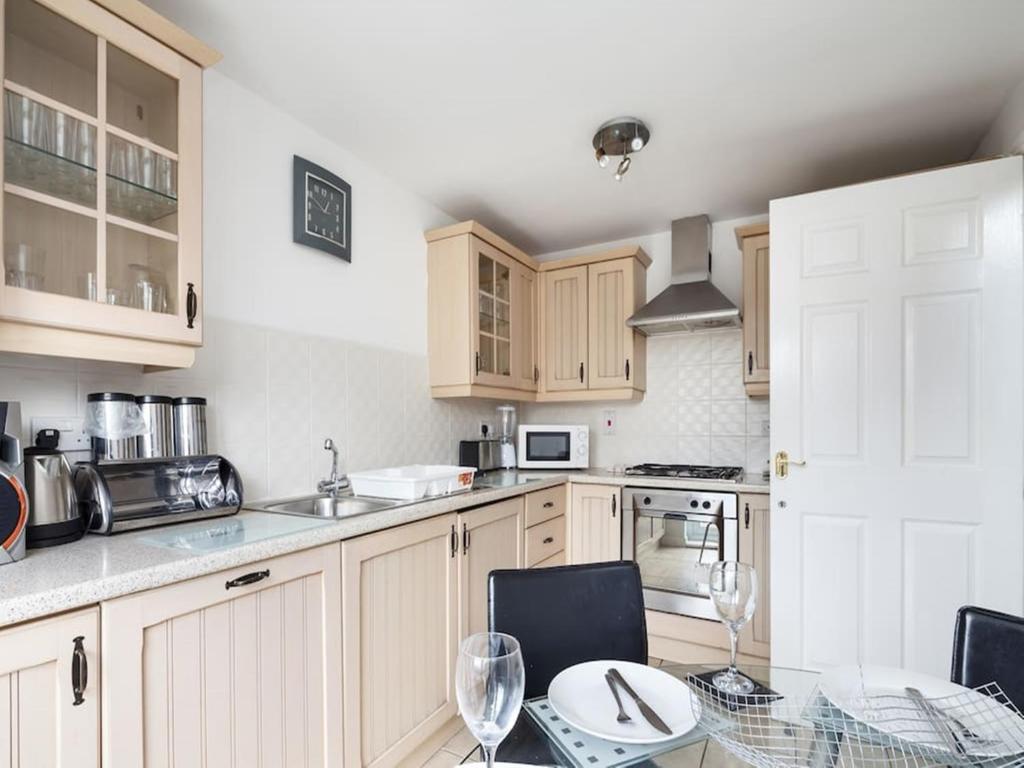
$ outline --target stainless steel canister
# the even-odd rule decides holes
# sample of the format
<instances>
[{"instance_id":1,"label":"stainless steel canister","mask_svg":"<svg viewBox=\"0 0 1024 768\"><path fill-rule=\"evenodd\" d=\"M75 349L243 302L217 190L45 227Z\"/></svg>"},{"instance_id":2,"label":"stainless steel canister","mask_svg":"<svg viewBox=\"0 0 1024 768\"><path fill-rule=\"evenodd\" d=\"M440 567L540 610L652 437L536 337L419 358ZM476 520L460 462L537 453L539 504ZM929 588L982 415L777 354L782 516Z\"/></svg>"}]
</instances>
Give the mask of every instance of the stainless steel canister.
<instances>
[{"instance_id":1,"label":"stainless steel canister","mask_svg":"<svg viewBox=\"0 0 1024 768\"><path fill-rule=\"evenodd\" d=\"M158 395L144 395L136 397L147 430L137 437L139 458L164 458L174 456L173 402L171 397Z\"/></svg>"},{"instance_id":2,"label":"stainless steel canister","mask_svg":"<svg viewBox=\"0 0 1024 768\"><path fill-rule=\"evenodd\" d=\"M206 412L207 399L200 397L181 397L173 399L173 417L174 453L178 456L188 456L203 455L208 454Z\"/></svg>"},{"instance_id":3,"label":"stainless steel canister","mask_svg":"<svg viewBox=\"0 0 1024 768\"><path fill-rule=\"evenodd\" d=\"M92 456L95 461L129 459L137 458L137 443L136 432L131 429L133 417L132 410L136 408L134 395L126 393L104 392L88 394L87 399L90 419L100 434L107 435L107 437L93 435L90 439Z\"/></svg>"}]
</instances>

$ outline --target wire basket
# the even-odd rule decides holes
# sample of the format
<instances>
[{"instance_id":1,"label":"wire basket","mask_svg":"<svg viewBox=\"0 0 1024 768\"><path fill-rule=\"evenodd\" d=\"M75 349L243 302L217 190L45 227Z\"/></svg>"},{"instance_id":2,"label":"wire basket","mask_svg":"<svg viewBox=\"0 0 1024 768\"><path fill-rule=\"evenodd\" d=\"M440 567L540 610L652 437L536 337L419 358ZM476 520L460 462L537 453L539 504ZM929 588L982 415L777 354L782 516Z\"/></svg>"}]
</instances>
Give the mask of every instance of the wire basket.
<instances>
[{"instance_id":1,"label":"wire basket","mask_svg":"<svg viewBox=\"0 0 1024 768\"><path fill-rule=\"evenodd\" d=\"M997 685L991 684L946 697L931 698L896 695L864 695L833 702L816 686L798 700L761 687L748 696L721 693L705 676L687 678L702 725L727 750L749 764L763 768L836 768L840 766L907 768L929 765L970 766L977 768L1013 768L1024 765L1024 717Z\"/></svg>"}]
</instances>

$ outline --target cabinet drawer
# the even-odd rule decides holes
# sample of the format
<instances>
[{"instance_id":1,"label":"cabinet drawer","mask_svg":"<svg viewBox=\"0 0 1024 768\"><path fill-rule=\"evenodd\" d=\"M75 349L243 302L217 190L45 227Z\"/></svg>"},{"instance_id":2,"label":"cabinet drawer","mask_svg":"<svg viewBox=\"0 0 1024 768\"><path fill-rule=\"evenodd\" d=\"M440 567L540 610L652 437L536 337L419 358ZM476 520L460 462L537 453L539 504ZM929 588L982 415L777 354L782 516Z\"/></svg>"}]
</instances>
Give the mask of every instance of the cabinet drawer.
<instances>
[{"instance_id":1,"label":"cabinet drawer","mask_svg":"<svg viewBox=\"0 0 1024 768\"><path fill-rule=\"evenodd\" d=\"M566 510L566 485L562 485L526 494L526 515L525 524L527 528L534 526L556 517L564 515Z\"/></svg>"},{"instance_id":2,"label":"cabinet drawer","mask_svg":"<svg viewBox=\"0 0 1024 768\"><path fill-rule=\"evenodd\" d=\"M565 551L563 550L544 560L534 566L536 568L542 568L566 565L566 560Z\"/></svg>"},{"instance_id":3,"label":"cabinet drawer","mask_svg":"<svg viewBox=\"0 0 1024 768\"><path fill-rule=\"evenodd\" d=\"M531 567L564 549L566 520L563 515L526 529L526 546L525 550L526 567Z\"/></svg>"}]
</instances>

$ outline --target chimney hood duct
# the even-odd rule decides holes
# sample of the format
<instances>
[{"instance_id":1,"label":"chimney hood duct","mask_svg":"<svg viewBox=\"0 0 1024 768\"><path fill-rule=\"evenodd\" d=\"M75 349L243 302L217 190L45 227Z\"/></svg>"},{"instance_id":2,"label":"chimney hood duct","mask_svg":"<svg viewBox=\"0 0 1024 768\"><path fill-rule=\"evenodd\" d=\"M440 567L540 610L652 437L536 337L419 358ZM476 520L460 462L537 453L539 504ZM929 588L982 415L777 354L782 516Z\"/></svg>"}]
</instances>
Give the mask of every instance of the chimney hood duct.
<instances>
[{"instance_id":1,"label":"chimney hood duct","mask_svg":"<svg viewBox=\"0 0 1024 768\"><path fill-rule=\"evenodd\" d=\"M710 282L710 222L705 214L673 221L671 235L672 270L671 285L627 319L627 325L646 335L736 327L740 326L740 314L738 308Z\"/></svg>"}]
</instances>

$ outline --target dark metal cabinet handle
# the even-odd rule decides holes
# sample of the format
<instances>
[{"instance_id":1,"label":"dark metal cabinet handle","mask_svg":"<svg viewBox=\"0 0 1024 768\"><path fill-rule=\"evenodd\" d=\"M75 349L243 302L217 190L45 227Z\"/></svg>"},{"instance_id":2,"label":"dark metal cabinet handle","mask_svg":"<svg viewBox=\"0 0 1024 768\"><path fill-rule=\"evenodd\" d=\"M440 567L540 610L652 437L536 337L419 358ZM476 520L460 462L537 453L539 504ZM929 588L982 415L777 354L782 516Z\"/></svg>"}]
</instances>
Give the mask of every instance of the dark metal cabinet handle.
<instances>
[{"instance_id":1,"label":"dark metal cabinet handle","mask_svg":"<svg viewBox=\"0 0 1024 768\"><path fill-rule=\"evenodd\" d=\"M748 371L748 375L752 374L753 366L753 357L752 352L748 351L747 364Z\"/></svg>"},{"instance_id":2,"label":"dark metal cabinet handle","mask_svg":"<svg viewBox=\"0 0 1024 768\"><path fill-rule=\"evenodd\" d=\"M539 369L535 364L534 369L533 378L535 384L539 381Z\"/></svg>"},{"instance_id":3,"label":"dark metal cabinet handle","mask_svg":"<svg viewBox=\"0 0 1024 768\"><path fill-rule=\"evenodd\" d=\"M617 498L616 496L612 496L612 516L614 517L616 516L617 508Z\"/></svg>"},{"instance_id":4,"label":"dark metal cabinet handle","mask_svg":"<svg viewBox=\"0 0 1024 768\"><path fill-rule=\"evenodd\" d=\"M542 543L546 544L550 544L554 542L554 541L553 537L548 537L544 538Z\"/></svg>"},{"instance_id":5,"label":"dark metal cabinet handle","mask_svg":"<svg viewBox=\"0 0 1024 768\"><path fill-rule=\"evenodd\" d=\"M188 282L187 286L186 311L187 329L193 329L198 310L198 298L196 293L194 283Z\"/></svg>"},{"instance_id":6,"label":"dark metal cabinet handle","mask_svg":"<svg viewBox=\"0 0 1024 768\"><path fill-rule=\"evenodd\" d=\"M554 506L554 502L550 501L543 503L543 508L553 508Z\"/></svg>"},{"instance_id":7,"label":"dark metal cabinet handle","mask_svg":"<svg viewBox=\"0 0 1024 768\"><path fill-rule=\"evenodd\" d=\"M475 357L475 371L478 375L481 370L481 357L480 352L476 352Z\"/></svg>"},{"instance_id":8,"label":"dark metal cabinet handle","mask_svg":"<svg viewBox=\"0 0 1024 768\"><path fill-rule=\"evenodd\" d=\"M456 528L454 524L451 526L450 539L450 557L454 558L458 549Z\"/></svg>"},{"instance_id":9,"label":"dark metal cabinet handle","mask_svg":"<svg viewBox=\"0 0 1024 768\"><path fill-rule=\"evenodd\" d=\"M463 554L467 554L470 544L470 532L465 523L464 522L462 533L462 540Z\"/></svg>"},{"instance_id":10,"label":"dark metal cabinet handle","mask_svg":"<svg viewBox=\"0 0 1024 768\"><path fill-rule=\"evenodd\" d=\"M84 648L84 636L78 636L73 639L74 646L72 664L72 670L73 706L81 705L85 702L84 693L88 684L88 666L87 657Z\"/></svg>"},{"instance_id":11,"label":"dark metal cabinet handle","mask_svg":"<svg viewBox=\"0 0 1024 768\"><path fill-rule=\"evenodd\" d=\"M584 383L584 363L580 361L579 368L579 377L580 383Z\"/></svg>"},{"instance_id":12,"label":"dark metal cabinet handle","mask_svg":"<svg viewBox=\"0 0 1024 768\"><path fill-rule=\"evenodd\" d=\"M750 512L749 503L745 503L744 516L744 525L745 529L749 529L750 523Z\"/></svg>"},{"instance_id":13,"label":"dark metal cabinet handle","mask_svg":"<svg viewBox=\"0 0 1024 768\"><path fill-rule=\"evenodd\" d=\"M256 583L270 577L270 569L252 572L230 580L226 581L225 588L227 590L234 588L246 586Z\"/></svg>"},{"instance_id":14,"label":"dark metal cabinet handle","mask_svg":"<svg viewBox=\"0 0 1024 768\"><path fill-rule=\"evenodd\" d=\"M625 364L625 377L626 381L630 381L630 363L629 359L626 359Z\"/></svg>"}]
</instances>

